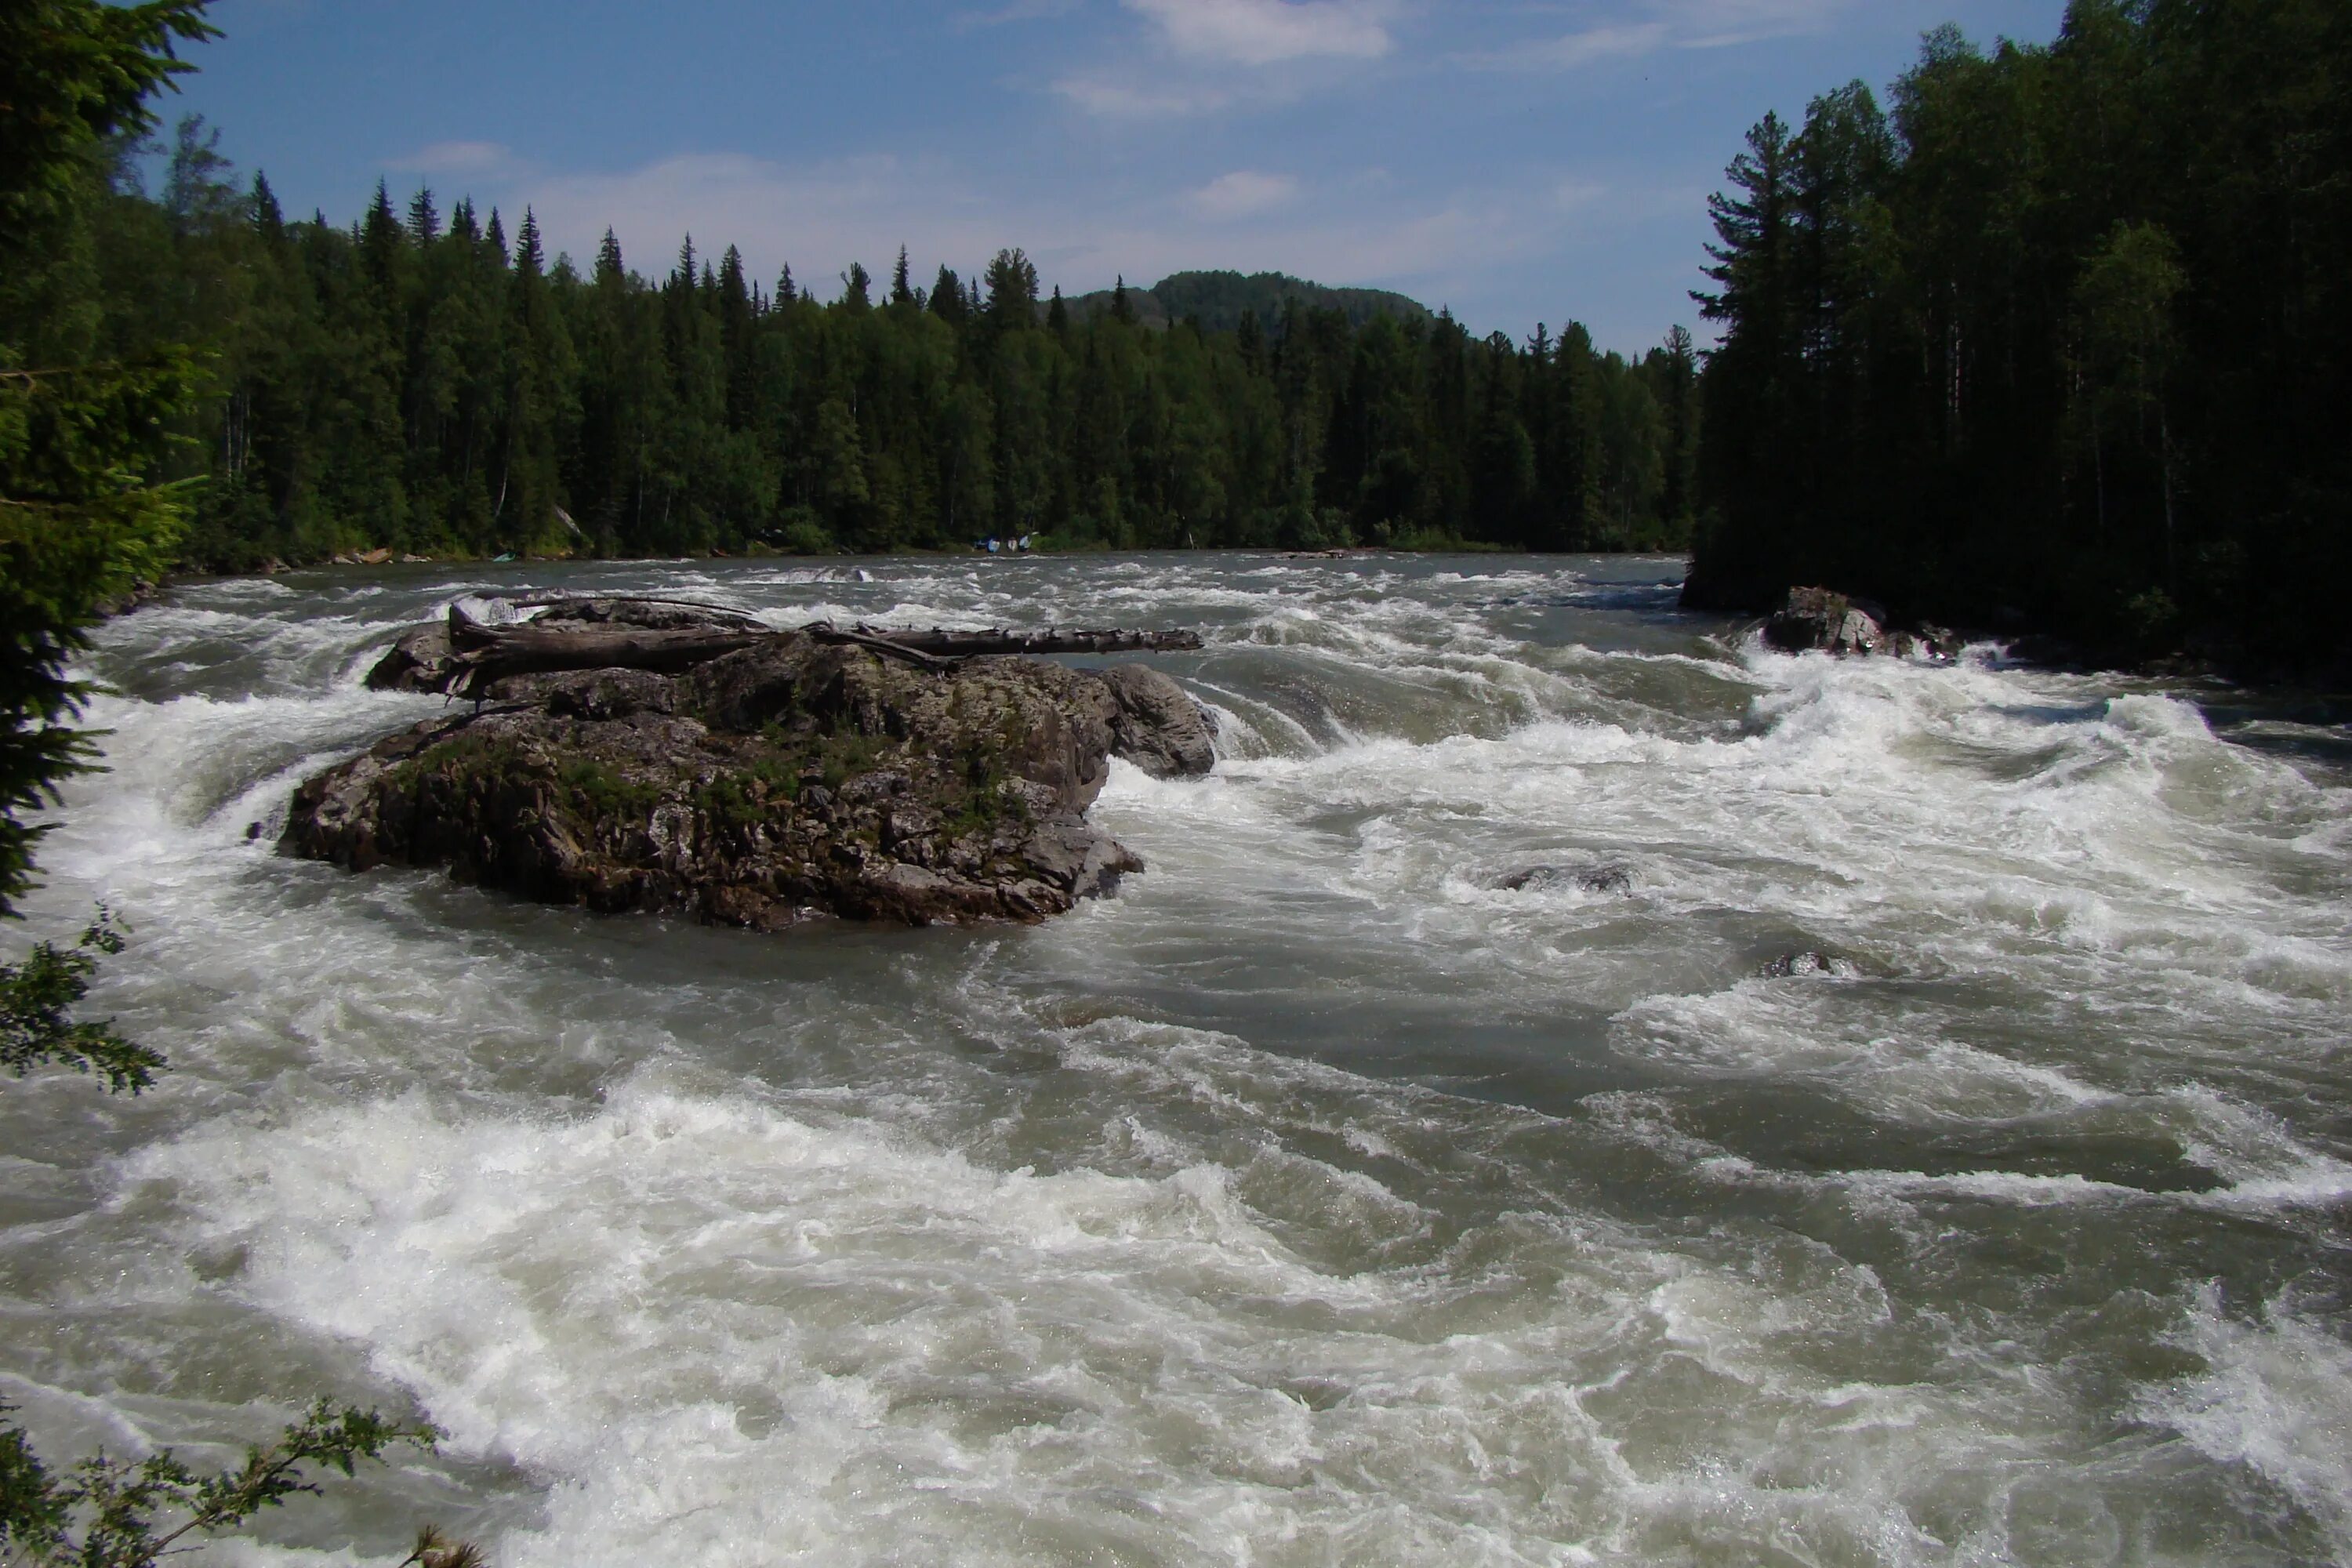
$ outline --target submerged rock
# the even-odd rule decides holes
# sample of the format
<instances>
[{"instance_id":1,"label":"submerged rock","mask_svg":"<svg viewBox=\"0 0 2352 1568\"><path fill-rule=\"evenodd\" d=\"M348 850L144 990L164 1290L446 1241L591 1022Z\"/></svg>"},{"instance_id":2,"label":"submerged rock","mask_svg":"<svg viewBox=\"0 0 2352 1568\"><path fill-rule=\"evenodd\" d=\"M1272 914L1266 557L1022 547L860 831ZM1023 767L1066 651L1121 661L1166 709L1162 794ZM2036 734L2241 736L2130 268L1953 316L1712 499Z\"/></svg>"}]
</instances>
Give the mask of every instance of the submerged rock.
<instances>
[{"instance_id":1,"label":"submerged rock","mask_svg":"<svg viewBox=\"0 0 2352 1568\"><path fill-rule=\"evenodd\" d=\"M1203 716L1174 681L1150 670L1084 671L1030 658L988 657L930 668L798 634L782 634L677 676L618 668L515 678L500 684L492 707L421 724L306 782L296 794L280 847L359 872L387 864L446 867L457 879L601 911L664 911L769 931L819 914L906 923L1042 920L1112 889L1143 862L1084 817L1118 753L1160 776L1205 773L1213 763ZM429 640L400 645L420 672L434 655Z\"/></svg>"},{"instance_id":2,"label":"submerged rock","mask_svg":"<svg viewBox=\"0 0 2352 1568\"><path fill-rule=\"evenodd\" d=\"M1862 970L1850 960L1819 952L1808 951L1779 957L1763 965L1759 972L1760 977L1782 979L1815 976L1846 979L1859 977Z\"/></svg>"},{"instance_id":3,"label":"submerged rock","mask_svg":"<svg viewBox=\"0 0 2352 1568\"><path fill-rule=\"evenodd\" d=\"M1538 865L1506 877L1498 886L1507 891L1540 891L1557 889L1571 889L1591 893L1630 896L1633 889L1633 878L1630 868L1618 863L1576 867Z\"/></svg>"}]
</instances>

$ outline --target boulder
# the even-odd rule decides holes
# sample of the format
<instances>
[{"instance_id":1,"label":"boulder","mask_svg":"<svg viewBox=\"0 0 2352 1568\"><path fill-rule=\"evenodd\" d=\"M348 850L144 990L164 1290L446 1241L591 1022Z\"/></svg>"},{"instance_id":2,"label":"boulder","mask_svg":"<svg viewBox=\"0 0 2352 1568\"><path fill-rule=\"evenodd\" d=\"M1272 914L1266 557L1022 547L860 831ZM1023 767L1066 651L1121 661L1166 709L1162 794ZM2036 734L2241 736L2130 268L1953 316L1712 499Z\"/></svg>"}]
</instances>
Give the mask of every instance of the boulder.
<instances>
[{"instance_id":1,"label":"boulder","mask_svg":"<svg viewBox=\"0 0 2352 1568\"><path fill-rule=\"evenodd\" d=\"M1212 763L1202 715L1174 683L1146 670L1083 671L1021 657L982 657L924 665L803 634L781 634L677 675L614 668L510 678L481 710L424 722L302 784L280 843L285 852L362 871L383 865L440 866L460 880L598 911L656 910L769 931L820 914L907 924L1040 921L1114 890L1142 861L1083 816L1103 785L1113 750L1156 772L1201 773ZM410 667L424 671L435 649L403 639Z\"/></svg>"},{"instance_id":2,"label":"boulder","mask_svg":"<svg viewBox=\"0 0 2352 1568\"><path fill-rule=\"evenodd\" d=\"M1115 752L1157 779L1206 775L1214 767L1215 719L1171 678L1148 667L1129 664L1098 672L1117 709L1112 720Z\"/></svg>"},{"instance_id":3,"label":"boulder","mask_svg":"<svg viewBox=\"0 0 2352 1568\"><path fill-rule=\"evenodd\" d=\"M425 692L446 692L456 669L446 626L439 622L416 627L403 635L372 668L364 680L368 689Z\"/></svg>"},{"instance_id":4,"label":"boulder","mask_svg":"<svg viewBox=\"0 0 2352 1568\"><path fill-rule=\"evenodd\" d=\"M1783 607L1771 617L1765 627L1766 643L1780 651L1795 653L1821 649L1835 653L1873 654L1887 647L1884 609L1819 586L1792 588Z\"/></svg>"}]
</instances>

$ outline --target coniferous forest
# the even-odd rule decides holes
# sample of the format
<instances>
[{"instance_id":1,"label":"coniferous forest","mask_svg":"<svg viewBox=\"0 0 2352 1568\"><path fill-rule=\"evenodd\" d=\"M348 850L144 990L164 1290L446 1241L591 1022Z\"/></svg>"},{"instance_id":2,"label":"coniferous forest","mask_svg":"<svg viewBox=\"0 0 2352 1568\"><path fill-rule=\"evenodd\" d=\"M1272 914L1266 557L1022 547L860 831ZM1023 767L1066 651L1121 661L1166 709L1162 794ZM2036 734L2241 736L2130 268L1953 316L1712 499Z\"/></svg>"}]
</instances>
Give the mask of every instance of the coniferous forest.
<instances>
[{"instance_id":1,"label":"coniferous forest","mask_svg":"<svg viewBox=\"0 0 2352 1568\"><path fill-rule=\"evenodd\" d=\"M902 253L886 279L857 267L823 285L749 276L739 254L688 241L660 267L640 268L611 236L584 264L548 253L533 218L379 189L357 223L287 216L263 176L238 176L192 118L162 153L122 139L89 172L71 231L0 338L53 360L136 355L149 343L197 342L212 349L212 395L183 434L184 471L204 476L183 550L191 565L230 571L352 551L623 555L961 547L986 536L1038 535L1049 545L1123 547L1487 542L1541 550L1679 546L1690 532L1696 440L1696 359L1686 332L1636 363L1595 349L1582 328L1475 340L1444 313L1365 311L1354 297L1304 288L1222 330L1144 317L1122 291L1071 308L1017 249L1002 252L974 276L914 274ZM1265 279L1192 278L1192 295L1244 296Z\"/></svg>"},{"instance_id":2,"label":"coniferous forest","mask_svg":"<svg viewBox=\"0 0 2352 1568\"><path fill-rule=\"evenodd\" d=\"M1711 515L1698 541L1689 602L1724 608L1763 607L1791 584L1821 581L1882 596L1900 613L2061 631L2103 657L2137 657L2199 639L2254 667L2306 664L2338 643L2352 558L2352 8L2340 0L2074 0L2054 44L1977 48L1949 27L1934 33L1884 106L1860 83L1816 99L1796 126L1770 115L1755 127L1713 207L1718 239L1705 311L1724 333L1703 378L1709 417L1700 484Z\"/></svg>"},{"instance_id":3,"label":"coniferous forest","mask_svg":"<svg viewBox=\"0 0 2352 1568\"><path fill-rule=\"evenodd\" d=\"M1884 101L1859 81L1814 100L1799 123L1768 113L1727 171L1700 310L1720 335L1704 351L1679 327L1638 361L1598 351L1580 326L1481 338L1396 296L1212 273L1065 300L1015 249L964 277L949 268L767 279L692 239L649 265L609 235L593 258L551 256L532 217L380 186L355 222L284 214L265 178L232 169L194 119L163 148L125 132L89 154L60 192L31 263L0 284L0 341L22 366L140 361L166 344L200 349L203 395L172 427L191 516L177 549L185 566L234 571L356 552L632 555L961 547L987 536L1038 535L1049 547L1450 545L1580 550L1696 548L1688 603L1760 610L1792 584L1820 582L1884 599L1901 616L2066 633L2103 656L2134 658L2206 635L2295 664L2321 650L2327 606L2351 575L2352 442L2352 10L2333 0L2075 0L2053 44L1979 47L1940 28Z\"/></svg>"}]
</instances>

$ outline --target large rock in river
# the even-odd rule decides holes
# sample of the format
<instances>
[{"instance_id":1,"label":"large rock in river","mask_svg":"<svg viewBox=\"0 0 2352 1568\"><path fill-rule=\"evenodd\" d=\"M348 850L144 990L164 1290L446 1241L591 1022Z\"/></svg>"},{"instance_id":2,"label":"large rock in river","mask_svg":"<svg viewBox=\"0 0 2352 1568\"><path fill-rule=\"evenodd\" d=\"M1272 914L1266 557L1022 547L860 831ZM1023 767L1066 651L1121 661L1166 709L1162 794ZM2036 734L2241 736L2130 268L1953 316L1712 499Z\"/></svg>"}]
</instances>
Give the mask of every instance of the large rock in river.
<instances>
[{"instance_id":1,"label":"large rock in river","mask_svg":"<svg viewBox=\"0 0 2352 1568\"><path fill-rule=\"evenodd\" d=\"M1042 920L1112 889L1142 862L1082 816L1099 792L1115 752L1160 774L1206 773L1213 760L1203 714L1171 679L1150 670L1087 671L1021 657L976 658L932 668L797 634L782 634L675 677L624 668L532 678L530 698L421 724L305 783L296 795L281 847L357 871L386 864L446 867L458 879L602 911L666 911L765 930L821 914L908 923Z\"/></svg>"},{"instance_id":2,"label":"large rock in river","mask_svg":"<svg viewBox=\"0 0 2352 1568\"><path fill-rule=\"evenodd\" d=\"M1836 653L1874 654L1887 646L1884 612L1875 606L1822 587L1792 587L1783 607L1771 617L1765 629L1765 639L1772 647L1792 653L1822 648Z\"/></svg>"}]
</instances>

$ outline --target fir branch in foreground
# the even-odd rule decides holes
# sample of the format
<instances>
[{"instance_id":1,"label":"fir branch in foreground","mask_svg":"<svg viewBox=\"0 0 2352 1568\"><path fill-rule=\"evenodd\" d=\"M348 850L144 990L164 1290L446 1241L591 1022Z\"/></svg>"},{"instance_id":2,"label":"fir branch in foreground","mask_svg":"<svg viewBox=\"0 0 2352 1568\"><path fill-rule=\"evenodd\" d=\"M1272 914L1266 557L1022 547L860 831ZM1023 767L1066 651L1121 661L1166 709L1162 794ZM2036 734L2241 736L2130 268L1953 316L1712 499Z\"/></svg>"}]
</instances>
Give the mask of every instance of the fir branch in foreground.
<instances>
[{"instance_id":1,"label":"fir branch in foreground","mask_svg":"<svg viewBox=\"0 0 2352 1568\"><path fill-rule=\"evenodd\" d=\"M192 1534L213 1536L238 1529L266 1509L281 1506L290 1497L321 1491L311 1476L316 1467L352 1476L359 1460L381 1460L386 1449L404 1443L431 1449L442 1434L430 1424L405 1425L352 1406L338 1411L322 1399L270 1447L250 1448L243 1466L201 1477L167 1450L134 1463L99 1454L83 1461L63 1480L53 1479L16 1428L0 1426L0 1562L60 1568L149 1568ZM482 1568L482 1554L469 1542L451 1542L428 1526L401 1568Z\"/></svg>"},{"instance_id":2,"label":"fir branch in foreground","mask_svg":"<svg viewBox=\"0 0 2352 1568\"><path fill-rule=\"evenodd\" d=\"M62 950L48 942L37 944L21 964L0 964L0 1068L20 1078L37 1066L59 1065L104 1078L110 1092L137 1094L155 1083L155 1073L167 1064L160 1053L125 1039L107 1022L75 1021L70 1012L86 995L100 956L121 952L125 942L103 905L74 948Z\"/></svg>"}]
</instances>

